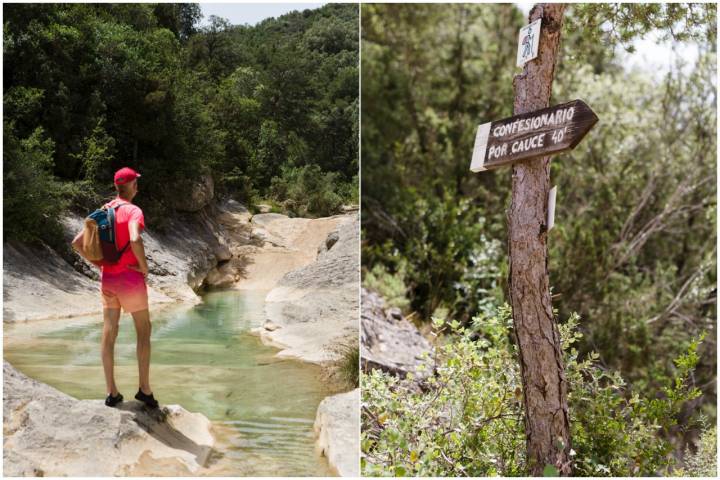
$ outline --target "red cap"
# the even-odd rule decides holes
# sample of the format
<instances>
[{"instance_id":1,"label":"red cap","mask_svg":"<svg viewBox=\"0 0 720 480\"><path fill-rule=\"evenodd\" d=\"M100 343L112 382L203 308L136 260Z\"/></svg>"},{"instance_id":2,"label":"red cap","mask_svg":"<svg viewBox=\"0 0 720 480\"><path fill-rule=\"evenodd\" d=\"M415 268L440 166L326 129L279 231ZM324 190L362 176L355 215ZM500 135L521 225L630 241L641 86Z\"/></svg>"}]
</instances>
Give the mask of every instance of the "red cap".
<instances>
[{"instance_id":1,"label":"red cap","mask_svg":"<svg viewBox=\"0 0 720 480\"><path fill-rule=\"evenodd\" d=\"M141 176L138 172L128 167L124 167L117 171L114 176L114 182L116 185L120 185L128 183L132 181Z\"/></svg>"}]
</instances>

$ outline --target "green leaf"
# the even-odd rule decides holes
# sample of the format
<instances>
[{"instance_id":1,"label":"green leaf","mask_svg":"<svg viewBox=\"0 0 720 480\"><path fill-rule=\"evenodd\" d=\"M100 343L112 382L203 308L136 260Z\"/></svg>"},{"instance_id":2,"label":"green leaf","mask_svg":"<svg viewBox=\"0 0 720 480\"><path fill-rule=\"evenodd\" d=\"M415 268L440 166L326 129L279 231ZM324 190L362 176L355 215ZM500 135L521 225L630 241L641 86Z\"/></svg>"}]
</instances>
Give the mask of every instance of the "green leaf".
<instances>
[{"instance_id":1,"label":"green leaf","mask_svg":"<svg viewBox=\"0 0 720 480\"><path fill-rule=\"evenodd\" d=\"M557 468L553 465L547 464L544 468L543 472L543 476L546 477L557 477L559 476L559 472Z\"/></svg>"}]
</instances>

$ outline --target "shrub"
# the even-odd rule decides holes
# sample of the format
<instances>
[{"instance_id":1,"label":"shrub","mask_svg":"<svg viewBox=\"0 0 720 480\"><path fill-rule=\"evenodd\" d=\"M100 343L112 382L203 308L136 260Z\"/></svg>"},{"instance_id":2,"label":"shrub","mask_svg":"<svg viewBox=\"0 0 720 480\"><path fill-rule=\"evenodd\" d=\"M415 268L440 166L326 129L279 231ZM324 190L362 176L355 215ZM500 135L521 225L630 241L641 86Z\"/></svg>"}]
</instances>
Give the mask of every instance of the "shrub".
<instances>
[{"instance_id":1,"label":"shrub","mask_svg":"<svg viewBox=\"0 0 720 480\"><path fill-rule=\"evenodd\" d=\"M471 339L468 331L455 320L447 324L440 320L434 320L434 329L451 328L457 337L438 348L437 373L426 380L421 391L410 373L404 381L376 370L362 377L362 466L364 475L431 476L510 476L523 474L525 443L521 403L521 377L507 337L510 315L506 306L494 317L484 319L483 337L476 342Z\"/></svg>"},{"instance_id":2,"label":"shrub","mask_svg":"<svg viewBox=\"0 0 720 480\"><path fill-rule=\"evenodd\" d=\"M368 230L364 230L363 259L365 265L384 264L394 271L402 263L404 280L411 309L419 314L420 320L429 321L439 308L445 308L452 317L469 324L473 316L482 311L502 297L502 282L504 265L501 242L488 237L489 225L479 207L466 199L455 199L446 193L422 197L418 193L406 192L413 200L394 207L403 209L402 213L382 219L394 227L396 238L381 245L376 240L368 239ZM380 217L372 218L373 210L369 210L370 221L363 220L363 228Z\"/></svg>"},{"instance_id":3,"label":"shrub","mask_svg":"<svg viewBox=\"0 0 720 480\"><path fill-rule=\"evenodd\" d=\"M342 357L339 362L338 367L338 371L341 379L349 385L355 388L359 386L359 366L360 360L359 347L357 343L349 345L342 346Z\"/></svg>"},{"instance_id":4,"label":"shrub","mask_svg":"<svg viewBox=\"0 0 720 480\"><path fill-rule=\"evenodd\" d=\"M68 204L67 196L62 184L56 180L52 173L54 146L53 141L46 136L42 127L36 128L26 139L17 138L12 123L4 122L4 165L3 188L4 234L6 239L16 239L22 241L44 241L55 246L63 236L58 216Z\"/></svg>"},{"instance_id":5,"label":"shrub","mask_svg":"<svg viewBox=\"0 0 720 480\"><path fill-rule=\"evenodd\" d=\"M693 454L688 447L685 452L685 461L684 469L679 469L673 473L673 476L688 476L711 477L713 478L717 476L717 443L716 428L707 425L702 432L698 441L697 451Z\"/></svg>"},{"instance_id":6,"label":"shrub","mask_svg":"<svg viewBox=\"0 0 720 480\"><path fill-rule=\"evenodd\" d=\"M112 166L114 158L115 141L112 137L108 135L104 128L105 118L100 118L89 136L84 139L81 144L82 148L81 152L77 154L70 154L70 157L79 162L82 166L84 178L91 182L100 183L104 180L110 179L113 175Z\"/></svg>"},{"instance_id":7,"label":"shrub","mask_svg":"<svg viewBox=\"0 0 720 480\"><path fill-rule=\"evenodd\" d=\"M522 395L522 386L515 348L509 341L512 327L509 307L504 306L491 315L486 314L475 318L471 329L464 327L456 320L449 322L433 319L436 335L445 330L444 344L438 347L435 373L419 387L411 376L403 380L376 370L362 377L362 467L364 475L477 476L499 475L504 476L526 475ZM578 317L574 315L560 328L569 389L573 467L575 475L608 476L649 476L668 474L673 464L671 444L666 438L683 402L698 397L699 391L688 383L697 361L697 347L701 339L691 342L686 353L676 360L677 371L659 398L643 398L626 386L619 374L605 371L596 363L596 354L579 361L573 344L582 336L578 331Z\"/></svg>"},{"instance_id":8,"label":"shrub","mask_svg":"<svg viewBox=\"0 0 720 480\"><path fill-rule=\"evenodd\" d=\"M339 213L342 204L351 199L343 198L341 192L349 190L343 185L338 173L332 172L323 172L318 165L306 165L302 167L284 167L281 176L272 179L270 191L271 198L281 203L286 210L292 214L299 216L326 216Z\"/></svg>"},{"instance_id":9,"label":"shrub","mask_svg":"<svg viewBox=\"0 0 720 480\"><path fill-rule=\"evenodd\" d=\"M404 265L402 262L397 272L391 273L382 263L378 263L369 271L364 274L363 279L363 285L370 290L378 292L386 301L387 305L399 308L404 311L408 310L409 302L406 296L407 288L403 281L404 271Z\"/></svg>"},{"instance_id":10,"label":"shrub","mask_svg":"<svg viewBox=\"0 0 720 480\"><path fill-rule=\"evenodd\" d=\"M598 355L592 352L584 361L579 361L577 350L572 346L582 335L577 331L578 316L574 315L560 328L566 362L566 374L570 387L568 399L570 407L571 435L574 452L574 474L586 476L642 476L669 475L669 469L673 466L672 445L667 439L683 403L698 397L701 392L688 382L698 361L697 348L702 338L691 341L686 353L675 359L677 370L674 377L669 379L657 398L642 397L627 385L618 372L606 371L597 364Z\"/></svg>"}]
</instances>

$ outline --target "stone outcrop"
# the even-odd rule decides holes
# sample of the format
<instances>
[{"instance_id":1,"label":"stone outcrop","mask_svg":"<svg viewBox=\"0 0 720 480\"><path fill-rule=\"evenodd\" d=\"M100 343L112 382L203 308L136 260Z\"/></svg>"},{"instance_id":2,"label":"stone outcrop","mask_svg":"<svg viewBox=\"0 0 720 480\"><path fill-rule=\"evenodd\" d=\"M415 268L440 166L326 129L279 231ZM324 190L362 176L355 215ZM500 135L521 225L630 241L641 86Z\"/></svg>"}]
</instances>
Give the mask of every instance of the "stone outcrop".
<instances>
[{"instance_id":1,"label":"stone outcrop","mask_svg":"<svg viewBox=\"0 0 720 480\"><path fill-rule=\"evenodd\" d=\"M253 230L251 223L253 216L246 207L233 200L229 199L218 205L214 212L214 217L222 234L219 238L223 239L227 247L223 255L216 253L217 265L210 270L205 278L205 286L212 288L227 288L233 286L240 280L246 276L247 265L251 262L250 255L264 242Z\"/></svg>"},{"instance_id":2,"label":"stone outcrop","mask_svg":"<svg viewBox=\"0 0 720 480\"><path fill-rule=\"evenodd\" d=\"M31 245L14 242L5 242L3 252L3 321L10 322L59 317L68 317L96 313L102 310L98 273L96 268L87 264L87 268L94 277L84 275L76 270L55 251L44 245ZM150 304L173 302L171 298L151 285L148 292Z\"/></svg>"},{"instance_id":3,"label":"stone outcrop","mask_svg":"<svg viewBox=\"0 0 720 480\"><path fill-rule=\"evenodd\" d=\"M277 356L295 358L319 364L336 360L340 354L335 346L343 343L356 342L357 334L359 271L359 220L357 214L341 216L341 221L336 229L317 242L313 251L321 250L315 261L285 274L267 296L265 309L266 318L273 327L260 329L261 336L266 342L283 349Z\"/></svg>"},{"instance_id":4,"label":"stone outcrop","mask_svg":"<svg viewBox=\"0 0 720 480\"><path fill-rule=\"evenodd\" d=\"M214 196L214 183L211 175L201 175L196 178L187 180L177 185L178 194L175 198L175 208L180 211L187 212L198 212L206 206L210 204Z\"/></svg>"},{"instance_id":5,"label":"stone outcrop","mask_svg":"<svg viewBox=\"0 0 720 480\"><path fill-rule=\"evenodd\" d=\"M323 455L328 459L328 463L338 475L343 476L359 477L359 439L360 435L359 426L360 389L356 389L349 392L327 397L322 401L318 408L314 428L318 437L317 445Z\"/></svg>"},{"instance_id":6,"label":"stone outcrop","mask_svg":"<svg viewBox=\"0 0 720 480\"><path fill-rule=\"evenodd\" d=\"M155 410L148 410L135 400L122 402L118 408L110 408L104 405L103 400L79 400L24 375L5 361L3 367L3 403L4 425L3 465L6 476L144 476L148 475L177 476L202 475L210 461L214 440L209 420L201 414L188 412L178 405L171 405Z\"/></svg>"},{"instance_id":7,"label":"stone outcrop","mask_svg":"<svg viewBox=\"0 0 720 480\"><path fill-rule=\"evenodd\" d=\"M219 288L230 287L238 280L240 276L235 265L227 261L222 264L215 267L209 272L205 279L205 283L210 287Z\"/></svg>"},{"instance_id":8,"label":"stone outcrop","mask_svg":"<svg viewBox=\"0 0 720 480\"><path fill-rule=\"evenodd\" d=\"M241 247L258 243L248 225L249 216L245 219L244 229L238 222L230 227L226 224L230 218L242 219L249 214L246 208L236 202L230 200L217 205L212 204L197 213L180 213L169 220L170 225L162 233L149 224L142 236L150 270L148 280L150 305L177 301L199 302L197 292L206 287L226 287L241 277L246 259ZM83 227L83 216L70 213L62 217L64 240L69 249L63 255L46 246L35 246L13 242L5 242L3 257L4 303L3 312L5 321L19 321L100 313L101 307L99 292L99 270L70 250L70 242Z\"/></svg>"},{"instance_id":9,"label":"stone outcrop","mask_svg":"<svg viewBox=\"0 0 720 480\"><path fill-rule=\"evenodd\" d=\"M376 293L362 288L361 334L361 361L363 370L380 369L404 378L410 371L418 379L426 378L432 372L432 347L413 324L403 317L399 309L395 308L386 308L385 301ZM418 370L421 364L425 364L425 368Z\"/></svg>"},{"instance_id":10,"label":"stone outcrop","mask_svg":"<svg viewBox=\"0 0 720 480\"><path fill-rule=\"evenodd\" d=\"M197 298L196 292L203 288L208 274L222 261L227 261L232 255L222 227L215 218L215 211L211 207L194 214L179 214L177 218L172 220L170 227L161 233L148 231L144 238L146 254L150 268L149 285L154 286L179 300L193 300Z\"/></svg>"}]
</instances>

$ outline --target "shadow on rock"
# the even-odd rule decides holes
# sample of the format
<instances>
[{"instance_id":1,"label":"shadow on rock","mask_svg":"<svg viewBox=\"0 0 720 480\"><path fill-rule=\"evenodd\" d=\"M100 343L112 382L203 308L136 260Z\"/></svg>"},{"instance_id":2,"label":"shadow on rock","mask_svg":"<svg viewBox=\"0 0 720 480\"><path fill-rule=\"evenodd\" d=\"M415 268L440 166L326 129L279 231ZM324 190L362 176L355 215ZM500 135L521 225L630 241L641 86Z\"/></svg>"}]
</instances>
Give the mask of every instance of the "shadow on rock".
<instances>
[{"instance_id":1,"label":"shadow on rock","mask_svg":"<svg viewBox=\"0 0 720 480\"><path fill-rule=\"evenodd\" d=\"M172 411L167 407L163 407L155 409L148 408L140 402L136 401L131 401L122 403L115 408L125 411L130 412L134 414L133 421L150 435L170 448L183 450L195 456L196 462L203 467L207 467L213 448L206 445L199 445L190 438L174 427L171 420Z\"/></svg>"}]
</instances>

